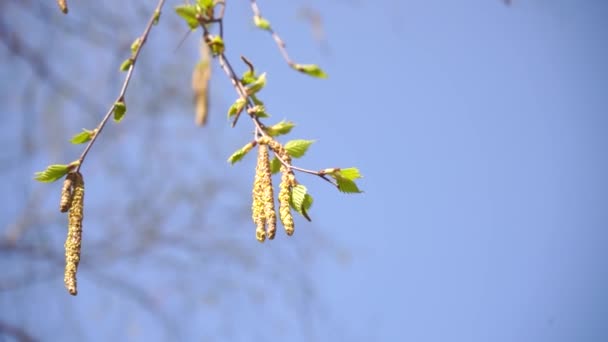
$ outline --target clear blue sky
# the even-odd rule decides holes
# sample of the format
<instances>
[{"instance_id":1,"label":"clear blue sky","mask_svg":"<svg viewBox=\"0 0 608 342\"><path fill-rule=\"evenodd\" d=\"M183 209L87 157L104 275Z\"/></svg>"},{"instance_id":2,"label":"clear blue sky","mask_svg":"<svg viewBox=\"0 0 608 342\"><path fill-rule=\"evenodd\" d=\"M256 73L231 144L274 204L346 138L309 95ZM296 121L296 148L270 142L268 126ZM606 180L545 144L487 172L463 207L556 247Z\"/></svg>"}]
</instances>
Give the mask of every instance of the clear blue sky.
<instances>
[{"instance_id":1,"label":"clear blue sky","mask_svg":"<svg viewBox=\"0 0 608 342\"><path fill-rule=\"evenodd\" d=\"M318 139L300 165L315 169L337 166L358 166L365 177L361 182L364 195L342 195L314 176L299 176L315 197L312 224L350 252L350 258L342 263L319 260L309 269L325 308L323 313L308 312L321 321L315 341L518 342L608 341L608 197L608 95L608 3L601 0L515 0L509 8L499 0L329 1L309 2L322 13L329 51L323 53L311 38L310 28L296 17L292 2L261 0L262 11L286 41L292 58L301 63L320 63L331 76L328 80L310 79L288 70L270 38L249 27L250 8L229 2L226 38L229 56L236 60L241 53L255 62L258 69L268 71L268 84L263 96L272 114L298 122L293 137ZM235 98L227 80L214 80L220 100L212 105L228 104ZM179 38L172 37L168 48L144 51L142 59L150 55L166 58ZM277 340L308 340L297 332L278 335ZM299 220L295 240L307 235L307 223ZM242 121L233 137L251 130ZM289 249L290 240L282 238L275 243ZM216 117L223 117L225 108L216 107ZM243 331L255 323L243 321ZM246 173L230 170L232 176ZM159 336L144 336L147 341Z\"/></svg>"}]
</instances>

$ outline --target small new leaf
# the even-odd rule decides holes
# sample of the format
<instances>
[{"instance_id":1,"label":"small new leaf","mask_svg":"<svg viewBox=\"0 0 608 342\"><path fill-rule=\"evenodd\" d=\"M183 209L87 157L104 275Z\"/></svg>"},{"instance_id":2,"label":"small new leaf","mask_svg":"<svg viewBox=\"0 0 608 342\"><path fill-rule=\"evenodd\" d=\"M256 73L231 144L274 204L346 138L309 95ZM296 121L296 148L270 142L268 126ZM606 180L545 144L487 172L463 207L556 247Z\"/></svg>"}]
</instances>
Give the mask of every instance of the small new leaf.
<instances>
[{"instance_id":1,"label":"small new leaf","mask_svg":"<svg viewBox=\"0 0 608 342\"><path fill-rule=\"evenodd\" d=\"M132 53L135 54L139 48L141 44L141 40L142 39L138 38L134 40L130 48Z\"/></svg>"},{"instance_id":2,"label":"small new leaf","mask_svg":"<svg viewBox=\"0 0 608 342\"><path fill-rule=\"evenodd\" d=\"M153 25L157 25L159 21L161 13L160 10L156 10L154 13L153 21Z\"/></svg>"},{"instance_id":3,"label":"small new leaf","mask_svg":"<svg viewBox=\"0 0 608 342\"><path fill-rule=\"evenodd\" d=\"M353 168L347 168L339 169L339 174L346 179L353 181L355 180L363 177L360 173L360 172L357 168L351 167Z\"/></svg>"},{"instance_id":4,"label":"small new leaf","mask_svg":"<svg viewBox=\"0 0 608 342\"><path fill-rule=\"evenodd\" d=\"M287 134L292 130L295 125L292 121L282 121L272 126L266 128L266 131L269 135L274 136L282 135Z\"/></svg>"},{"instance_id":5,"label":"small new leaf","mask_svg":"<svg viewBox=\"0 0 608 342\"><path fill-rule=\"evenodd\" d=\"M265 86L266 82L266 73L262 73L247 89L247 95L251 96L252 95L257 93L258 92Z\"/></svg>"},{"instance_id":6,"label":"small new leaf","mask_svg":"<svg viewBox=\"0 0 608 342\"><path fill-rule=\"evenodd\" d=\"M291 199L290 204L294 210L295 210L303 216L309 221L311 220L307 213L307 209L309 209L312 204L312 198L307 193L307 188L300 183L292 188L291 195ZM307 200L307 194L309 198Z\"/></svg>"},{"instance_id":7,"label":"small new leaf","mask_svg":"<svg viewBox=\"0 0 608 342\"><path fill-rule=\"evenodd\" d=\"M311 144L315 142L314 140L304 140L301 139L297 140L292 140L286 143L284 147L287 152L291 157L295 158L299 158L303 156L307 151Z\"/></svg>"},{"instance_id":8,"label":"small new leaf","mask_svg":"<svg viewBox=\"0 0 608 342\"><path fill-rule=\"evenodd\" d=\"M244 146L240 149L236 151L228 158L228 163L229 161L232 165L233 164L241 160L256 144L255 142L250 142Z\"/></svg>"},{"instance_id":9,"label":"small new leaf","mask_svg":"<svg viewBox=\"0 0 608 342\"><path fill-rule=\"evenodd\" d=\"M95 134L95 133L94 129L93 131L85 129L83 129L83 131L74 135L70 141L73 144L82 144L87 142L91 140Z\"/></svg>"},{"instance_id":10,"label":"small new leaf","mask_svg":"<svg viewBox=\"0 0 608 342\"><path fill-rule=\"evenodd\" d=\"M185 5L180 5L175 7L175 10L177 14L185 20L190 29L194 30L199 26L199 22L196 18L197 11L194 5L189 5L183 4Z\"/></svg>"},{"instance_id":11,"label":"small new leaf","mask_svg":"<svg viewBox=\"0 0 608 342\"><path fill-rule=\"evenodd\" d=\"M206 10L206 9L213 6L213 0L197 0L197 5Z\"/></svg>"},{"instance_id":12,"label":"small new leaf","mask_svg":"<svg viewBox=\"0 0 608 342\"><path fill-rule=\"evenodd\" d=\"M265 111L265 107L262 105L256 105L248 109L248 113L259 118L267 118L271 116Z\"/></svg>"},{"instance_id":13,"label":"small new leaf","mask_svg":"<svg viewBox=\"0 0 608 342\"><path fill-rule=\"evenodd\" d=\"M362 193L362 192L357 186L355 182L346 178L342 177L334 177L336 180L339 191L343 192L344 193Z\"/></svg>"},{"instance_id":14,"label":"small new leaf","mask_svg":"<svg viewBox=\"0 0 608 342\"><path fill-rule=\"evenodd\" d=\"M43 171L35 173L35 180L42 182L53 182L61 178L67 174L71 167L71 165L61 164L55 164L47 167L47 169Z\"/></svg>"},{"instance_id":15,"label":"small new leaf","mask_svg":"<svg viewBox=\"0 0 608 342\"><path fill-rule=\"evenodd\" d=\"M291 64L292 68L296 70L311 76L319 78L327 78L328 76L318 65L312 64Z\"/></svg>"},{"instance_id":16,"label":"small new leaf","mask_svg":"<svg viewBox=\"0 0 608 342\"><path fill-rule=\"evenodd\" d=\"M120 122L124 117L127 109L125 104L124 101L115 102L113 115L114 113L114 121L116 122Z\"/></svg>"},{"instance_id":17,"label":"small new leaf","mask_svg":"<svg viewBox=\"0 0 608 342\"><path fill-rule=\"evenodd\" d=\"M282 165L278 158L276 156L271 160L270 165L272 174L275 174L279 172L280 170L281 165Z\"/></svg>"},{"instance_id":18,"label":"small new leaf","mask_svg":"<svg viewBox=\"0 0 608 342\"><path fill-rule=\"evenodd\" d=\"M253 17L254 23L258 28L269 31L271 30L271 26L269 21L261 16L256 15Z\"/></svg>"},{"instance_id":19,"label":"small new leaf","mask_svg":"<svg viewBox=\"0 0 608 342\"><path fill-rule=\"evenodd\" d=\"M229 118L240 113L244 108L246 103L246 99L242 98L239 98L231 105L228 111L228 118Z\"/></svg>"},{"instance_id":20,"label":"small new leaf","mask_svg":"<svg viewBox=\"0 0 608 342\"><path fill-rule=\"evenodd\" d=\"M130 67L131 67L133 63L133 59L131 57L123 61L120 67L120 70L124 72L124 71L128 71Z\"/></svg>"},{"instance_id":21,"label":"small new leaf","mask_svg":"<svg viewBox=\"0 0 608 342\"><path fill-rule=\"evenodd\" d=\"M208 45L214 55L218 55L223 53L224 51L224 43L222 39L219 35L216 35L207 42Z\"/></svg>"}]
</instances>

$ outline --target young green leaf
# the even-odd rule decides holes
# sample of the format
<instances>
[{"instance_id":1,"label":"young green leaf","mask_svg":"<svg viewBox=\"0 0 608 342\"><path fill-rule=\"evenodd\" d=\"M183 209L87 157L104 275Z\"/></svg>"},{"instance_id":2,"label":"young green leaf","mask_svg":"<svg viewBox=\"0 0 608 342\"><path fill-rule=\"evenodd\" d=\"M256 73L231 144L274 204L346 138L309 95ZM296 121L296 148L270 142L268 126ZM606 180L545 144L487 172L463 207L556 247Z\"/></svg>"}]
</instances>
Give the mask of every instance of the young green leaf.
<instances>
[{"instance_id":1,"label":"young green leaf","mask_svg":"<svg viewBox=\"0 0 608 342\"><path fill-rule=\"evenodd\" d=\"M228 158L228 163L229 161L232 165L233 164L241 160L256 144L256 142L250 142L244 146L240 149L236 151Z\"/></svg>"},{"instance_id":2,"label":"young green leaf","mask_svg":"<svg viewBox=\"0 0 608 342\"><path fill-rule=\"evenodd\" d=\"M360 172L357 168L351 167L353 168L347 168L339 169L339 174L343 177L349 180L353 181L359 178L360 178L364 177L360 174Z\"/></svg>"},{"instance_id":3,"label":"young green leaf","mask_svg":"<svg viewBox=\"0 0 608 342\"><path fill-rule=\"evenodd\" d=\"M224 51L224 43L222 39L219 35L216 35L211 38L207 43L211 50L214 55L218 55L223 53Z\"/></svg>"},{"instance_id":4,"label":"young green leaf","mask_svg":"<svg viewBox=\"0 0 608 342\"><path fill-rule=\"evenodd\" d=\"M244 85L248 85L256 81L256 77L252 71L250 70L246 70L248 71L244 72L241 78L241 83Z\"/></svg>"},{"instance_id":5,"label":"young green leaf","mask_svg":"<svg viewBox=\"0 0 608 342\"><path fill-rule=\"evenodd\" d=\"M271 26L269 21L261 16L256 15L253 17L254 23L258 28L269 31L271 30Z\"/></svg>"},{"instance_id":6,"label":"young green leaf","mask_svg":"<svg viewBox=\"0 0 608 342\"><path fill-rule=\"evenodd\" d=\"M124 72L124 71L128 71L130 67L131 67L133 63L133 59L131 57L123 61L120 67L120 70Z\"/></svg>"},{"instance_id":7,"label":"young green leaf","mask_svg":"<svg viewBox=\"0 0 608 342\"><path fill-rule=\"evenodd\" d=\"M199 22L196 18L197 13L196 9L194 5L190 5L184 4L185 5L180 5L175 7L175 10L178 15L184 19L190 28L190 29L194 30L199 26Z\"/></svg>"},{"instance_id":8,"label":"young green leaf","mask_svg":"<svg viewBox=\"0 0 608 342\"><path fill-rule=\"evenodd\" d=\"M295 125L293 122L283 120L283 121L280 122L272 126L266 128L266 131L269 135L274 136L282 135L287 134L292 130Z\"/></svg>"},{"instance_id":9,"label":"young green leaf","mask_svg":"<svg viewBox=\"0 0 608 342\"><path fill-rule=\"evenodd\" d=\"M201 7L201 8L206 10L207 9L213 6L213 0L197 0L197 5Z\"/></svg>"},{"instance_id":10,"label":"young green leaf","mask_svg":"<svg viewBox=\"0 0 608 342\"><path fill-rule=\"evenodd\" d=\"M311 195L307 193L304 198L304 200L302 203L302 215L309 221L311 221L311 219L308 214L308 210L309 210L313 203L313 199Z\"/></svg>"},{"instance_id":11,"label":"young green leaf","mask_svg":"<svg viewBox=\"0 0 608 342\"><path fill-rule=\"evenodd\" d=\"M265 111L265 107L262 105L256 105L247 110L250 115L253 115L259 118L267 118L271 116Z\"/></svg>"},{"instance_id":12,"label":"young green leaf","mask_svg":"<svg viewBox=\"0 0 608 342\"><path fill-rule=\"evenodd\" d=\"M291 195L291 199L290 204L294 210L295 210L303 216L309 221L311 220L307 213L307 209L309 209L312 204L312 198L307 193L307 188L300 183L292 188Z\"/></svg>"},{"instance_id":13,"label":"young green leaf","mask_svg":"<svg viewBox=\"0 0 608 342\"><path fill-rule=\"evenodd\" d=\"M59 164L55 164L49 166L43 171L35 173L35 180L42 182L53 182L61 178L69 172L71 165Z\"/></svg>"},{"instance_id":14,"label":"young green leaf","mask_svg":"<svg viewBox=\"0 0 608 342\"><path fill-rule=\"evenodd\" d=\"M124 101L115 102L113 115L114 113L114 120L115 122L119 122L123 119L127 109L125 104Z\"/></svg>"},{"instance_id":15,"label":"young green leaf","mask_svg":"<svg viewBox=\"0 0 608 342\"><path fill-rule=\"evenodd\" d=\"M132 53L135 54L139 48L141 44L141 40L142 39L138 38L134 40L130 48Z\"/></svg>"},{"instance_id":16,"label":"young green leaf","mask_svg":"<svg viewBox=\"0 0 608 342\"><path fill-rule=\"evenodd\" d=\"M312 64L291 64L292 68L296 70L311 76L319 78L327 78L328 76L318 65Z\"/></svg>"},{"instance_id":17,"label":"young green leaf","mask_svg":"<svg viewBox=\"0 0 608 342\"><path fill-rule=\"evenodd\" d=\"M156 10L154 13L153 21L153 25L157 25L159 21L161 13L160 10Z\"/></svg>"},{"instance_id":18,"label":"young green leaf","mask_svg":"<svg viewBox=\"0 0 608 342\"><path fill-rule=\"evenodd\" d=\"M307 151L311 144L315 142L314 140L304 140L301 139L297 140L292 140L286 143L284 147L287 152L291 157L295 158L299 158L303 156Z\"/></svg>"},{"instance_id":19,"label":"young green leaf","mask_svg":"<svg viewBox=\"0 0 608 342\"><path fill-rule=\"evenodd\" d=\"M342 177L334 177L336 180L338 188L338 190L344 193L362 193L362 192L357 186L355 182L346 178Z\"/></svg>"},{"instance_id":20,"label":"young green leaf","mask_svg":"<svg viewBox=\"0 0 608 342\"><path fill-rule=\"evenodd\" d=\"M247 89L247 95L251 96L251 95L255 94L259 91L265 86L266 82L266 73L262 73Z\"/></svg>"},{"instance_id":21,"label":"young green leaf","mask_svg":"<svg viewBox=\"0 0 608 342\"><path fill-rule=\"evenodd\" d=\"M281 165L282 165L278 158L276 156L271 160L270 165L272 174L275 174L279 172L280 170Z\"/></svg>"},{"instance_id":22,"label":"young green leaf","mask_svg":"<svg viewBox=\"0 0 608 342\"><path fill-rule=\"evenodd\" d=\"M228 111L228 118L229 118L240 113L244 108L246 104L246 99L242 98L239 98L231 105Z\"/></svg>"},{"instance_id":23,"label":"young green leaf","mask_svg":"<svg viewBox=\"0 0 608 342\"><path fill-rule=\"evenodd\" d=\"M83 129L83 131L74 135L70 141L73 144L82 144L87 142L91 140L95 134L95 133L94 129L93 131L85 129Z\"/></svg>"}]
</instances>

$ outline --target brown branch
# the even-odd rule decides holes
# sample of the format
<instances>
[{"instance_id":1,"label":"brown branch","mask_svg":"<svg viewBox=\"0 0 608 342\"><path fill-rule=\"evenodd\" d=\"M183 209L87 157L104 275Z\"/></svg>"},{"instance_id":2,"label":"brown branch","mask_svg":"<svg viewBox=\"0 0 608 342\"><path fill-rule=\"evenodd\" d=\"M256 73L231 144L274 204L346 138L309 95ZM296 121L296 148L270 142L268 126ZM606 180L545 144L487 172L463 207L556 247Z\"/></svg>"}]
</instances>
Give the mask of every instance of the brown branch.
<instances>
[{"instance_id":1,"label":"brown branch","mask_svg":"<svg viewBox=\"0 0 608 342\"><path fill-rule=\"evenodd\" d=\"M143 33L139 38L139 43L137 48L131 58L131 63L124 80L118 96L109 109L99 124L96 128L95 133L85 148L78 160L78 165L75 171L79 171L87 155L90 150L105 126L106 126L107 122L116 109L115 103L124 101L125 94L134 71L135 66L141 50L147 39L152 27L160 15L163 6L166 0L159 0L155 10L149 20Z\"/></svg>"}]
</instances>

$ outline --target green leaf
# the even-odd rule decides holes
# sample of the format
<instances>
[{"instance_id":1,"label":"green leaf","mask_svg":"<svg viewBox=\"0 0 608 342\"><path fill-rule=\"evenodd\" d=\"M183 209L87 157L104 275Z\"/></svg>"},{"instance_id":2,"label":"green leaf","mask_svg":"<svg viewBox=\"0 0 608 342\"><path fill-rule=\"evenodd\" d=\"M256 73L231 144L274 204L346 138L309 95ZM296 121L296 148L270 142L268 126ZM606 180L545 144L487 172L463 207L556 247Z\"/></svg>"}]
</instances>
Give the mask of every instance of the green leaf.
<instances>
[{"instance_id":1,"label":"green leaf","mask_svg":"<svg viewBox=\"0 0 608 342\"><path fill-rule=\"evenodd\" d=\"M197 5L198 5L204 9L206 9L213 6L213 0L197 0Z\"/></svg>"},{"instance_id":2,"label":"green leaf","mask_svg":"<svg viewBox=\"0 0 608 342\"><path fill-rule=\"evenodd\" d=\"M246 104L246 99L242 98L239 98L231 105L228 111L228 118L241 113L244 108Z\"/></svg>"},{"instance_id":3,"label":"green leaf","mask_svg":"<svg viewBox=\"0 0 608 342\"><path fill-rule=\"evenodd\" d=\"M362 193L362 192L357 186L355 182L346 178L342 177L333 177L336 179L339 191L343 192L344 193Z\"/></svg>"},{"instance_id":4,"label":"green leaf","mask_svg":"<svg viewBox=\"0 0 608 342\"><path fill-rule=\"evenodd\" d=\"M263 100L262 102L256 95L250 95L250 97L255 105L259 105L264 106Z\"/></svg>"},{"instance_id":5,"label":"green leaf","mask_svg":"<svg viewBox=\"0 0 608 342\"><path fill-rule=\"evenodd\" d=\"M197 13L196 9L194 5L189 5L183 4L185 5L180 5L175 7L175 10L178 15L184 19L190 28L190 29L194 30L195 29L199 26L199 22L196 18Z\"/></svg>"},{"instance_id":6,"label":"green leaf","mask_svg":"<svg viewBox=\"0 0 608 342\"><path fill-rule=\"evenodd\" d=\"M224 51L224 43L222 39L219 35L216 35L209 41L207 43L211 50L214 55L218 55L223 53Z\"/></svg>"},{"instance_id":7,"label":"green leaf","mask_svg":"<svg viewBox=\"0 0 608 342\"><path fill-rule=\"evenodd\" d=\"M124 101L115 102L113 115L114 113L114 120L115 122L119 122L124 118L127 109L125 104Z\"/></svg>"},{"instance_id":8,"label":"green leaf","mask_svg":"<svg viewBox=\"0 0 608 342\"><path fill-rule=\"evenodd\" d=\"M69 172L71 165L59 164L55 164L47 167L47 169L43 171L35 173L35 180L42 182L53 182L61 178Z\"/></svg>"},{"instance_id":9,"label":"green leaf","mask_svg":"<svg viewBox=\"0 0 608 342\"><path fill-rule=\"evenodd\" d=\"M311 76L319 78L327 78L328 76L318 65L312 64L291 64L292 68L296 70Z\"/></svg>"},{"instance_id":10,"label":"green leaf","mask_svg":"<svg viewBox=\"0 0 608 342\"><path fill-rule=\"evenodd\" d=\"M286 143L284 147L287 152L291 157L295 158L299 158L303 156L306 152L310 146L310 145L316 141L312 140L304 140L300 139L298 140L292 140Z\"/></svg>"},{"instance_id":11,"label":"green leaf","mask_svg":"<svg viewBox=\"0 0 608 342\"><path fill-rule=\"evenodd\" d=\"M295 125L292 121L282 121L272 126L266 128L266 131L269 135L274 136L282 135L287 134L292 130Z\"/></svg>"},{"instance_id":12,"label":"green leaf","mask_svg":"<svg viewBox=\"0 0 608 342\"><path fill-rule=\"evenodd\" d=\"M130 67L131 67L133 63L133 59L131 58L127 58L129 59L124 60L121 65L120 68L121 71L128 71Z\"/></svg>"},{"instance_id":13,"label":"green leaf","mask_svg":"<svg viewBox=\"0 0 608 342\"><path fill-rule=\"evenodd\" d=\"M256 77L252 71L250 70L246 70L248 71L244 72L241 78L241 83L244 85L248 85L256 81Z\"/></svg>"},{"instance_id":14,"label":"green leaf","mask_svg":"<svg viewBox=\"0 0 608 342\"><path fill-rule=\"evenodd\" d=\"M307 188L300 183L292 188L291 195L291 199L290 204L294 210L299 213L303 216L309 221L311 221L310 217L308 216L307 211L312 204L312 198L307 193Z\"/></svg>"},{"instance_id":15,"label":"green leaf","mask_svg":"<svg viewBox=\"0 0 608 342\"><path fill-rule=\"evenodd\" d=\"M248 110L248 113L255 116L259 118L267 118L271 116L265 111L265 107L262 105L256 105L254 106Z\"/></svg>"},{"instance_id":16,"label":"green leaf","mask_svg":"<svg viewBox=\"0 0 608 342\"><path fill-rule=\"evenodd\" d=\"M250 142L244 146L240 149L236 151L228 158L228 163L229 161L232 165L233 164L239 161L254 147L256 143L254 142Z\"/></svg>"},{"instance_id":17,"label":"green leaf","mask_svg":"<svg viewBox=\"0 0 608 342\"><path fill-rule=\"evenodd\" d=\"M139 48L141 44L141 40L142 39L138 38L134 40L130 48L132 53L135 54Z\"/></svg>"},{"instance_id":18,"label":"green leaf","mask_svg":"<svg viewBox=\"0 0 608 342\"><path fill-rule=\"evenodd\" d=\"M311 219L308 214L308 210L309 210L313 203L313 199L311 195L307 193L304 198L304 200L302 204L302 215L309 221L311 221Z\"/></svg>"},{"instance_id":19,"label":"green leaf","mask_svg":"<svg viewBox=\"0 0 608 342\"><path fill-rule=\"evenodd\" d=\"M89 141L93 138L95 134L95 133L94 129L93 131L85 129L83 129L83 131L74 135L70 141L73 144L81 144L85 143Z\"/></svg>"},{"instance_id":20,"label":"green leaf","mask_svg":"<svg viewBox=\"0 0 608 342\"><path fill-rule=\"evenodd\" d=\"M161 13L160 10L156 10L154 13L153 21L153 25L157 25L159 21Z\"/></svg>"},{"instance_id":21,"label":"green leaf","mask_svg":"<svg viewBox=\"0 0 608 342\"><path fill-rule=\"evenodd\" d=\"M247 91L247 95L251 96L251 95L255 94L259 91L265 86L266 82L266 73L262 73L253 83L248 86Z\"/></svg>"},{"instance_id":22,"label":"green leaf","mask_svg":"<svg viewBox=\"0 0 608 342\"><path fill-rule=\"evenodd\" d=\"M261 16L256 15L253 17L254 23L258 28L269 31L271 30L271 26L269 21Z\"/></svg>"},{"instance_id":23,"label":"green leaf","mask_svg":"<svg viewBox=\"0 0 608 342\"><path fill-rule=\"evenodd\" d=\"M360 174L360 172L357 168L351 167L353 168L347 168L339 169L339 174L344 178L353 181L357 179L364 177Z\"/></svg>"},{"instance_id":24,"label":"green leaf","mask_svg":"<svg viewBox=\"0 0 608 342\"><path fill-rule=\"evenodd\" d=\"M276 156L271 160L270 165L270 166L272 174L275 174L279 172L280 170L281 165L282 165L278 158Z\"/></svg>"}]
</instances>

